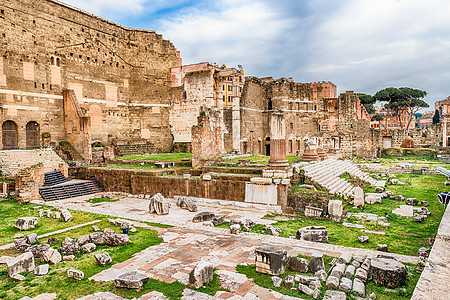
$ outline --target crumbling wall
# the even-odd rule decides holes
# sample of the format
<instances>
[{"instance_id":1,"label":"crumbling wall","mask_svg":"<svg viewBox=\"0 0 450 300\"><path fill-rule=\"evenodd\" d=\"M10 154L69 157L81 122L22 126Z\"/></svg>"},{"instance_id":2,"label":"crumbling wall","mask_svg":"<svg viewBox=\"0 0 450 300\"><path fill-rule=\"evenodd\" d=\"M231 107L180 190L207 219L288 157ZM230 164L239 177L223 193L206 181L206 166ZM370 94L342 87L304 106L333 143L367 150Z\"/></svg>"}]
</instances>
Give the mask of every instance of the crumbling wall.
<instances>
[{"instance_id":1,"label":"crumbling wall","mask_svg":"<svg viewBox=\"0 0 450 300\"><path fill-rule=\"evenodd\" d=\"M222 140L221 127L213 121L213 116L214 112L209 112L203 111L201 115L198 118L198 125L193 126L191 131L192 141L192 168L199 168L204 166L213 164L221 158Z\"/></svg>"},{"instance_id":2,"label":"crumbling wall","mask_svg":"<svg viewBox=\"0 0 450 300\"><path fill-rule=\"evenodd\" d=\"M24 202L29 202L33 200L39 199L39 187L44 186L44 165L41 163L37 164L21 170L16 176L15 181L15 191L17 200Z\"/></svg>"},{"instance_id":3,"label":"crumbling wall","mask_svg":"<svg viewBox=\"0 0 450 300\"><path fill-rule=\"evenodd\" d=\"M12 120L18 124L18 148L26 148L25 126L30 120L39 123L42 144L42 134L50 135L47 139L54 144L66 138L63 109L63 89L74 90L84 116L92 118L92 139L108 144L111 138L143 138L149 140L159 149L169 152L172 142L168 123L169 93L171 80L169 68L181 65L179 53L172 44L154 31L127 28L67 5L61 2L46 0L20 0L14 1L0 0L2 29L0 44L1 59L0 64L0 111L1 121Z\"/></svg>"}]
</instances>

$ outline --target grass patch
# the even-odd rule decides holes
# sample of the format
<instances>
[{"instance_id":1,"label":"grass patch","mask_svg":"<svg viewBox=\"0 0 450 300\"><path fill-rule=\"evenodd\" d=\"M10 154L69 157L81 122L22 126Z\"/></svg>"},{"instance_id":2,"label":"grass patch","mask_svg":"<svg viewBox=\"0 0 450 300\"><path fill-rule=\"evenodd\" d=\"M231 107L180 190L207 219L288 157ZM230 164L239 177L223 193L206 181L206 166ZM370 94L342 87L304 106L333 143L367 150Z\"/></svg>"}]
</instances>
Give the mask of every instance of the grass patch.
<instances>
[{"instance_id":1,"label":"grass patch","mask_svg":"<svg viewBox=\"0 0 450 300\"><path fill-rule=\"evenodd\" d=\"M95 204L95 203L112 202L116 202L120 200L121 199L116 199L100 198L93 198L88 200L87 201L87 202Z\"/></svg>"},{"instance_id":2,"label":"grass patch","mask_svg":"<svg viewBox=\"0 0 450 300\"><path fill-rule=\"evenodd\" d=\"M435 238L444 210L443 205L437 201L436 195L444 189L445 176L441 175L423 175L399 174L395 177L402 181L411 183L408 185L391 185L386 188L392 191L395 195L402 194L406 198L416 198L420 201L424 200L429 202L428 210L432 213L423 223L412 222L412 218L403 217L392 214L392 210L406 203L384 198L382 204L365 205L364 212L376 214L380 216L385 216L385 212L389 214L391 226L386 228L380 226L373 222L365 220L360 220L353 217L349 219L345 218L342 221L361 224L368 230L385 232L385 235L374 234L361 232L360 229L345 227L339 222L331 222L325 219L309 219L302 216L298 216L289 221L279 221L273 225L279 227L283 232L279 235L284 237L295 236L296 232L302 227L309 226L325 226L329 234L329 243L344 246L377 250L377 244L387 244L389 251L395 253L415 256L420 247L426 247L427 238ZM352 212L361 212L361 209L354 209L348 200L344 200L345 210ZM251 232L266 234L265 227L261 225L256 225ZM358 241L358 236L365 235L369 236L369 242L363 244ZM373 192L375 188L368 188L364 192Z\"/></svg>"},{"instance_id":3,"label":"grass patch","mask_svg":"<svg viewBox=\"0 0 450 300\"><path fill-rule=\"evenodd\" d=\"M180 152L182 153L165 153L161 154L139 155L128 155L116 158L116 159L127 160L141 160L162 161L181 161L184 159L191 159L192 157L192 153L184 153Z\"/></svg>"},{"instance_id":4,"label":"grass patch","mask_svg":"<svg viewBox=\"0 0 450 300\"><path fill-rule=\"evenodd\" d=\"M13 242L13 236L18 233L28 234L33 233L40 235L81 224L100 219L106 219L106 216L72 210L70 211L73 216L73 220L69 222L64 222L59 219L49 219L45 217L39 219L39 221L35 228L25 232L19 231L14 227L16 220L20 217L38 217L38 213L39 209L32 209L37 204L27 203L19 203L14 200L5 200L0 202L0 245L7 244ZM43 210L48 209L55 210L49 206L41 205Z\"/></svg>"}]
</instances>

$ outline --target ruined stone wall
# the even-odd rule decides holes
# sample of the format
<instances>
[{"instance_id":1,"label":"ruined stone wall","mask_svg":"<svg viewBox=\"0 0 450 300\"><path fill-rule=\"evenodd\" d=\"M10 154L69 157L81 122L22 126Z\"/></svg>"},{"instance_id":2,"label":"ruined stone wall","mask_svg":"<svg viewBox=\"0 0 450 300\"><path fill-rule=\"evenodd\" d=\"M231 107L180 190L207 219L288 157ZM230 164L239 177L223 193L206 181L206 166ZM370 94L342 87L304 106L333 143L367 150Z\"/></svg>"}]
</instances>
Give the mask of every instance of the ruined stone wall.
<instances>
[{"instance_id":1,"label":"ruined stone wall","mask_svg":"<svg viewBox=\"0 0 450 300\"><path fill-rule=\"evenodd\" d=\"M171 198L177 195L197 197L233 201L238 201L243 202L245 199L245 181L227 180L210 180L206 181L199 178L195 178L185 179L181 177L160 177L138 176L131 176L131 190L133 194L144 194L153 195L160 192L165 197L169 197Z\"/></svg>"},{"instance_id":2,"label":"ruined stone wall","mask_svg":"<svg viewBox=\"0 0 450 300\"><path fill-rule=\"evenodd\" d=\"M208 70L200 74L187 74L184 80L184 84L181 90L174 89L174 94L179 93L180 96L174 97L173 105L170 111L169 121L174 139L174 143L191 143L191 128L193 125L197 125L197 118L199 115L201 107L212 107L214 103L213 82L213 78L212 71Z\"/></svg>"},{"instance_id":3,"label":"ruined stone wall","mask_svg":"<svg viewBox=\"0 0 450 300\"><path fill-rule=\"evenodd\" d=\"M161 150L170 150L171 143L168 119L170 80L170 68L180 65L179 53L172 44L153 31L127 28L56 1L48 0L18 0L12 1L0 0L0 52L1 56L0 67L0 121L11 120L18 124L19 148L26 147L24 131L27 122L34 121L39 123L40 133L49 132L51 141L55 142L66 139L65 134L62 95L63 88L74 90L84 116L91 117L92 123L92 138L107 144L111 137L126 138L142 138L149 139Z\"/></svg>"},{"instance_id":4,"label":"ruined stone wall","mask_svg":"<svg viewBox=\"0 0 450 300\"><path fill-rule=\"evenodd\" d=\"M316 147L322 147L326 149L340 149L342 155L347 157L364 156L375 156L379 147L380 139L376 131L370 130L370 122L367 118L367 113L354 92L347 92L336 98L330 98L336 95L336 86L329 82L315 83L296 83L289 79L282 79L276 80L247 77L241 102L241 149L242 153L267 154L266 146L270 137L270 127L269 122L271 114L281 111L284 115L286 130L286 155L302 155L308 143Z\"/></svg>"},{"instance_id":5,"label":"ruined stone wall","mask_svg":"<svg viewBox=\"0 0 450 300\"><path fill-rule=\"evenodd\" d=\"M29 167L22 170L16 175L15 180L15 191L17 200L25 202L29 202L40 198L39 192L39 188L44 185L44 164L40 163Z\"/></svg>"},{"instance_id":6,"label":"ruined stone wall","mask_svg":"<svg viewBox=\"0 0 450 300\"><path fill-rule=\"evenodd\" d=\"M217 125L217 120L213 116L219 113L215 112L211 112L205 111L205 115L198 116L198 125L193 126L191 131L192 141L192 168L199 168L204 166L213 164L219 160L222 154L221 150L222 146L221 127Z\"/></svg>"}]
</instances>

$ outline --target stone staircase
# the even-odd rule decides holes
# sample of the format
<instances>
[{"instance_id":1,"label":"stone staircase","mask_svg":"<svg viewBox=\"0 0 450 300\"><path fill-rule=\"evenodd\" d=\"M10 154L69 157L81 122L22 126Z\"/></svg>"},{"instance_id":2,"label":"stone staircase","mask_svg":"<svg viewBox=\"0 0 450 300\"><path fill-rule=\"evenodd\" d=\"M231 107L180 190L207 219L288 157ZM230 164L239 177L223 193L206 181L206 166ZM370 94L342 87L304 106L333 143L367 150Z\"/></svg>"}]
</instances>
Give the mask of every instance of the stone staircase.
<instances>
[{"instance_id":1,"label":"stone staircase","mask_svg":"<svg viewBox=\"0 0 450 300\"><path fill-rule=\"evenodd\" d=\"M64 177L64 175L59 171L51 171L53 172L48 172L44 173L45 178L44 185L45 186L50 186L59 184L68 181L68 178Z\"/></svg>"},{"instance_id":2,"label":"stone staircase","mask_svg":"<svg viewBox=\"0 0 450 300\"><path fill-rule=\"evenodd\" d=\"M102 191L100 187L93 181L84 181L82 182L70 183L51 186L39 188L39 193L42 198L45 201L59 200L97 193Z\"/></svg>"},{"instance_id":3,"label":"stone staircase","mask_svg":"<svg viewBox=\"0 0 450 300\"><path fill-rule=\"evenodd\" d=\"M349 197L353 197L353 191L355 186L340 176L347 173L354 177L361 179L363 181L368 183L373 186L384 186L386 181L378 181L369 176L370 175L362 171L350 161L346 160L327 159L323 161L305 166L301 169L305 170L305 175L309 177L314 181L318 183L325 188L332 194L339 194L345 198Z\"/></svg>"},{"instance_id":4,"label":"stone staircase","mask_svg":"<svg viewBox=\"0 0 450 300\"><path fill-rule=\"evenodd\" d=\"M0 150L0 167L2 174L7 176L14 177L21 170L34 165L41 163L44 165L44 172L49 172L53 171L58 168L59 164L64 163L64 161L53 149L45 148L47 149L23 150Z\"/></svg>"}]
</instances>

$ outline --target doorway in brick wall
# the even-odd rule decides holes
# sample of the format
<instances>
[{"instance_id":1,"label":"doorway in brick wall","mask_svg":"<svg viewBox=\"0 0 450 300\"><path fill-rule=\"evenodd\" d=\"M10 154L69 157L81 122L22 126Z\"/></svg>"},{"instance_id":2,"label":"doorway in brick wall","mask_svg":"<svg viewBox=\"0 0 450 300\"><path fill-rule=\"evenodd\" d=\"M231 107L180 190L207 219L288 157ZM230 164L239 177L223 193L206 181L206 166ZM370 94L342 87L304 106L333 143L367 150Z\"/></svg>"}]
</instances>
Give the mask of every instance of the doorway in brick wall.
<instances>
[{"instance_id":1,"label":"doorway in brick wall","mask_svg":"<svg viewBox=\"0 0 450 300\"><path fill-rule=\"evenodd\" d=\"M33 148L38 148L40 147L39 136L39 125L36 121L31 121L27 123L26 128L26 146L28 149Z\"/></svg>"},{"instance_id":2,"label":"doorway in brick wall","mask_svg":"<svg viewBox=\"0 0 450 300\"><path fill-rule=\"evenodd\" d=\"M7 150L10 149L17 149L18 147L18 132L17 125L14 121L8 120L9 121L5 121L2 125L2 137L3 149Z\"/></svg>"}]
</instances>

